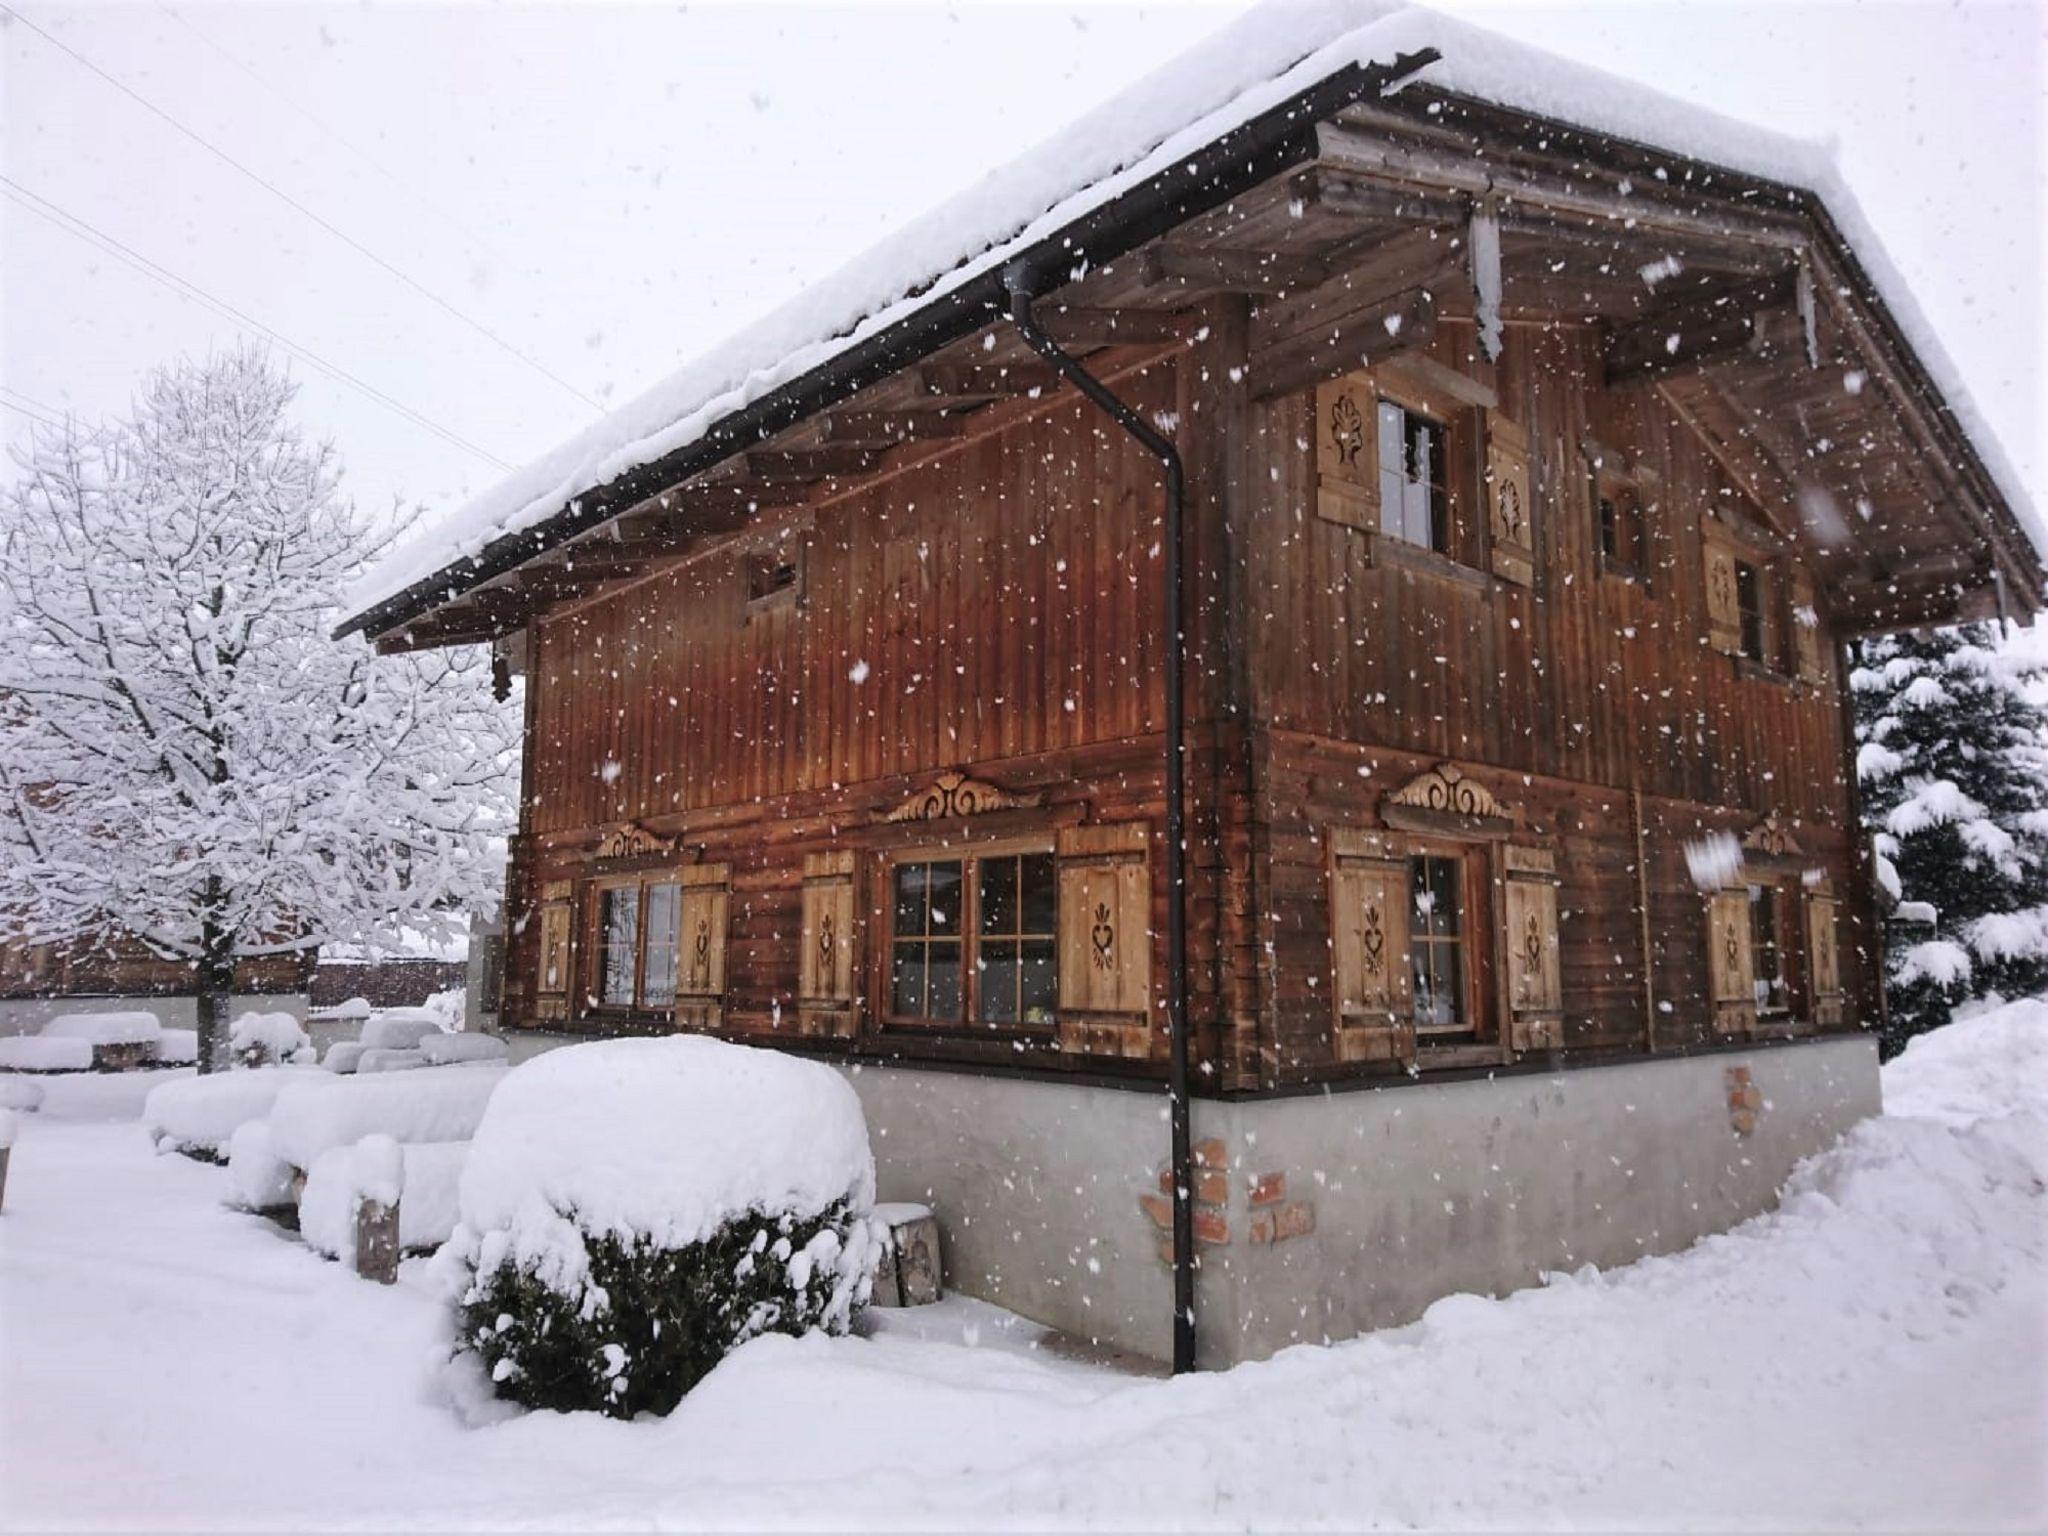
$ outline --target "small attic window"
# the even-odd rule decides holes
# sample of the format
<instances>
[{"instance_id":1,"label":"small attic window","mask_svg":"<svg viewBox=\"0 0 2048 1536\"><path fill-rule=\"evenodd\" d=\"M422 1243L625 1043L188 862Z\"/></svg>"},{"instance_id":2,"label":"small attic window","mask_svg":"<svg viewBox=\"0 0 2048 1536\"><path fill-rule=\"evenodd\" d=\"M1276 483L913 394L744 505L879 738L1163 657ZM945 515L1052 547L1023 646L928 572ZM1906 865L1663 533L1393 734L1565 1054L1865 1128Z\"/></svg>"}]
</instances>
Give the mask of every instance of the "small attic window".
<instances>
[{"instance_id":1,"label":"small attic window","mask_svg":"<svg viewBox=\"0 0 2048 1536\"><path fill-rule=\"evenodd\" d=\"M745 612L748 618L761 611L795 603L800 595L802 583L802 560L799 552L779 549L756 552L747 556L745 564Z\"/></svg>"}]
</instances>

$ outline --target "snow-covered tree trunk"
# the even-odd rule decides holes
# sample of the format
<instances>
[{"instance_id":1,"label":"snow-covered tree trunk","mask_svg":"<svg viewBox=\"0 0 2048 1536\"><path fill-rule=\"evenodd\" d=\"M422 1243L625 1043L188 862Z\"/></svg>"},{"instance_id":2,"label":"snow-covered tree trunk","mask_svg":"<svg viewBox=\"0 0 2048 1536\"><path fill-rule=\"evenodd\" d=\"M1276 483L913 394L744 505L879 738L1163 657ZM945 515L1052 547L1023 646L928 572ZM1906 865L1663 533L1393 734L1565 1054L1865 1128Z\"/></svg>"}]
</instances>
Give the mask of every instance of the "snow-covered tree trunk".
<instances>
[{"instance_id":1,"label":"snow-covered tree trunk","mask_svg":"<svg viewBox=\"0 0 2048 1536\"><path fill-rule=\"evenodd\" d=\"M515 716L491 696L488 658L474 651L376 659L362 641L330 638L340 589L380 547L339 489L329 449L305 443L287 419L293 387L258 354L239 353L165 370L152 378L127 422L38 436L0 500L0 884L0 938L39 944L123 933L192 968L205 1068L225 1058L229 1003L240 964L341 939L372 943L401 926L430 934L464 926L470 908L492 905L511 813Z\"/></svg>"}]
</instances>

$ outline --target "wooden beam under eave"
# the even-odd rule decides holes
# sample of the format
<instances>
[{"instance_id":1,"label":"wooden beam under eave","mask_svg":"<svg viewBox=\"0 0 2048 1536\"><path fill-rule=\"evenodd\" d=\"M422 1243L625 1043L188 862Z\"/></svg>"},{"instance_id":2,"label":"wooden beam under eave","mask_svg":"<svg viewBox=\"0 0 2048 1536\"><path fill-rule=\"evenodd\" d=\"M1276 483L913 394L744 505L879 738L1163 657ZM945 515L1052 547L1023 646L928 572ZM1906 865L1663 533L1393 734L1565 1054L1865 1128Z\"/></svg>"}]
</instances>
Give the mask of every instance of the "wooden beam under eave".
<instances>
[{"instance_id":1,"label":"wooden beam under eave","mask_svg":"<svg viewBox=\"0 0 2048 1536\"><path fill-rule=\"evenodd\" d=\"M1192 339L1200 325L1199 315L1185 309L1103 309L1047 305L1033 314L1041 327L1063 346L1093 348L1113 346L1176 344Z\"/></svg>"},{"instance_id":2,"label":"wooden beam under eave","mask_svg":"<svg viewBox=\"0 0 2048 1536\"><path fill-rule=\"evenodd\" d=\"M1250 294L1279 295L1304 292L1319 286L1331 277L1331 268L1320 259L1278 252L1187 247L1161 242L1144 248L1139 254L1137 270L1141 281L1154 288L1178 283L1193 289Z\"/></svg>"},{"instance_id":3,"label":"wooden beam under eave","mask_svg":"<svg viewBox=\"0 0 2048 1536\"><path fill-rule=\"evenodd\" d=\"M1645 378L1660 378L1697 370L1754 344L1760 337L1760 316L1789 305L1793 296L1791 275L1782 274L1685 300L1610 329L1603 342L1606 384L1611 388Z\"/></svg>"},{"instance_id":4,"label":"wooden beam under eave","mask_svg":"<svg viewBox=\"0 0 2048 1536\"><path fill-rule=\"evenodd\" d=\"M1049 393L1059 385L1058 376L1049 365L1033 361L1008 364L927 364L916 370L921 391L929 396L960 400L984 401L1023 395Z\"/></svg>"},{"instance_id":5,"label":"wooden beam under eave","mask_svg":"<svg viewBox=\"0 0 2048 1536\"><path fill-rule=\"evenodd\" d=\"M907 443L943 440L958 436L966 424L966 415L933 411L847 411L828 414L818 419L816 440L820 445L881 448Z\"/></svg>"},{"instance_id":6,"label":"wooden beam under eave","mask_svg":"<svg viewBox=\"0 0 2048 1536\"><path fill-rule=\"evenodd\" d=\"M1249 389L1253 399L1264 399L1302 389L1427 343L1435 333L1436 305L1429 291L1418 287L1362 310L1332 328L1310 333L1251 355L1249 362Z\"/></svg>"},{"instance_id":7,"label":"wooden beam under eave","mask_svg":"<svg viewBox=\"0 0 2048 1536\"><path fill-rule=\"evenodd\" d=\"M745 455L752 475L765 482L814 481L830 477L841 477L865 473L880 463L880 453L864 447L835 445L811 449L787 450L756 450Z\"/></svg>"}]
</instances>

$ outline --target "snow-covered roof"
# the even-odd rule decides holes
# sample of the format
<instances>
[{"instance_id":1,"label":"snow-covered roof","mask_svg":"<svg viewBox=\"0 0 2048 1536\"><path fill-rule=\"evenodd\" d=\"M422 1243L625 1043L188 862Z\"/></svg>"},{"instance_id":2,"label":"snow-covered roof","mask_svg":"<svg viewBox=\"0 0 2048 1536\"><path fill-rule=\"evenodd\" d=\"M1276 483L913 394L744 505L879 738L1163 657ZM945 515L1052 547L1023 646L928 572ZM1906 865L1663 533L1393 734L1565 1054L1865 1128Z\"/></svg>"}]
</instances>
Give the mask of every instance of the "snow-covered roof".
<instances>
[{"instance_id":1,"label":"snow-covered roof","mask_svg":"<svg viewBox=\"0 0 2048 1536\"><path fill-rule=\"evenodd\" d=\"M704 440L729 418L1034 248L1041 241L1304 90L1348 68L1384 67L1428 49L1439 57L1387 87L1390 95L1421 82L1807 192L1820 199L2030 540L2043 543L2019 477L1970 399L1961 377L1822 145L1745 124L1430 10L1371 0L1269 0L868 252L449 515L423 522L345 595L354 628L403 595L506 537L534 530L590 490Z\"/></svg>"}]
</instances>

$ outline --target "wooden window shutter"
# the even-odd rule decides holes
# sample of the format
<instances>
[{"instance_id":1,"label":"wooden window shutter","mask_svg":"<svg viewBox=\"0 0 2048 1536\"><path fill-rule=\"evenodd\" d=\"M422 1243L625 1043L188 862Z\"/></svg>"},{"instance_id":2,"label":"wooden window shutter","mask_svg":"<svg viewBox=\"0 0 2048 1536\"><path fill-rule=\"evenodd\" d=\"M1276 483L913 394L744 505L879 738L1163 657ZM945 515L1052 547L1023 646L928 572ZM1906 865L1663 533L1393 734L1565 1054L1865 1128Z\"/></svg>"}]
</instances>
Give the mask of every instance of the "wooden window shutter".
<instances>
[{"instance_id":1,"label":"wooden window shutter","mask_svg":"<svg viewBox=\"0 0 2048 1536\"><path fill-rule=\"evenodd\" d=\"M1552 851L1510 845L1503 850L1510 1045L1516 1052L1563 1047L1563 1010L1559 933L1558 884Z\"/></svg>"},{"instance_id":2,"label":"wooden window shutter","mask_svg":"<svg viewBox=\"0 0 2048 1536\"><path fill-rule=\"evenodd\" d=\"M1840 1025L1845 1019L1845 996L1841 981L1838 924L1839 903L1833 896L1822 892L1808 892L1805 901L1805 920L1807 947L1807 973L1810 981L1812 1022L1818 1025Z\"/></svg>"},{"instance_id":3,"label":"wooden window shutter","mask_svg":"<svg viewBox=\"0 0 2048 1536\"><path fill-rule=\"evenodd\" d=\"M1497 410L1486 411L1486 493L1492 571L1498 576L1525 586L1533 584L1535 571L1532 484L1528 434L1525 428Z\"/></svg>"},{"instance_id":4,"label":"wooden window shutter","mask_svg":"<svg viewBox=\"0 0 2048 1536\"><path fill-rule=\"evenodd\" d=\"M1725 1034L1748 1033L1754 1031L1756 1014L1749 893L1744 887L1714 893L1708 900L1708 948L1710 995L1715 1032Z\"/></svg>"},{"instance_id":5,"label":"wooden window shutter","mask_svg":"<svg viewBox=\"0 0 2048 1536\"><path fill-rule=\"evenodd\" d=\"M1821 622L1811 578L1801 573L1793 576L1791 583L1791 624L1797 673L1802 680L1813 683L1824 683L1827 677L1826 653L1829 648L1828 635Z\"/></svg>"},{"instance_id":6,"label":"wooden window shutter","mask_svg":"<svg viewBox=\"0 0 2048 1536\"><path fill-rule=\"evenodd\" d=\"M1704 546L1705 591L1710 642L1714 648L1730 654L1738 654L1741 649L1741 618L1736 568L1737 557L1733 547L1710 536Z\"/></svg>"},{"instance_id":7,"label":"wooden window shutter","mask_svg":"<svg viewBox=\"0 0 2048 1536\"><path fill-rule=\"evenodd\" d=\"M1368 374L1354 373L1318 385L1314 396L1317 489L1316 508L1318 515L1328 521L1368 530L1379 527L1377 458L1378 400Z\"/></svg>"},{"instance_id":8,"label":"wooden window shutter","mask_svg":"<svg viewBox=\"0 0 2048 1536\"><path fill-rule=\"evenodd\" d=\"M855 1034L858 1014L855 981L855 854L851 849L806 855L803 864L802 905L798 989L798 1027L802 1035L849 1039Z\"/></svg>"},{"instance_id":9,"label":"wooden window shutter","mask_svg":"<svg viewBox=\"0 0 2048 1536\"><path fill-rule=\"evenodd\" d=\"M706 1028L722 1023L726 978L726 947L729 922L730 865L720 863L689 866L680 871L681 897L675 1010L679 1022Z\"/></svg>"},{"instance_id":10,"label":"wooden window shutter","mask_svg":"<svg viewBox=\"0 0 2048 1536\"><path fill-rule=\"evenodd\" d=\"M572 930L572 903L567 899L552 899L543 902L538 909L538 957L535 1014L537 1019L559 1021L567 1016L567 997L573 981Z\"/></svg>"},{"instance_id":11,"label":"wooden window shutter","mask_svg":"<svg viewBox=\"0 0 2048 1536\"><path fill-rule=\"evenodd\" d=\"M1063 828L1057 839L1057 946L1059 1039L1062 1050L1145 1058L1151 1053L1151 876L1148 829L1143 823Z\"/></svg>"},{"instance_id":12,"label":"wooden window shutter","mask_svg":"<svg viewBox=\"0 0 2048 1536\"><path fill-rule=\"evenodd\" d=\"M1342 1062L1413 1061L1416 1049L1407 923L1409 904L1407 864L1382 837L1335 828L1330 834L1331 877L1330 888L1335 1056Z\"/></svg>"}]
</instances>

